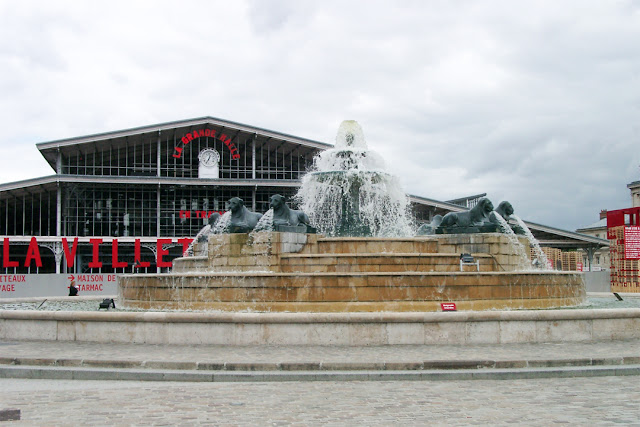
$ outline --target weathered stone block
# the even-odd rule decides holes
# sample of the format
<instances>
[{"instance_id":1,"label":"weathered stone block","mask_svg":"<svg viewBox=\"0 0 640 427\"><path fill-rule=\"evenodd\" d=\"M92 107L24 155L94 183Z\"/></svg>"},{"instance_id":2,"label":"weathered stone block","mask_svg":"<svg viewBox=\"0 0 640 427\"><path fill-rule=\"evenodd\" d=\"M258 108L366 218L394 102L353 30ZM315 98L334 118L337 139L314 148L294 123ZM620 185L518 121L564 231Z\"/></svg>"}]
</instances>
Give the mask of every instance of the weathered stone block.
<instances>
[{"instance_id":1,"label":"weathered stone block","mask_svg":"<svg viewBox=\"0 0 640 427\"><path fill-rule=\"evenodd\" d=\"M324 299L331 302L348 301L357 301L357 292L355 287L329 287L324 289Z\"/></svg>"},{"instance_id":2,"label":"weathered stone block","mask_svg":"<svg viewBox=\"0 0 640 427\"><path fill-rule=\"evenodd\" d=\"M424 342L426 344L464 344L466 341L466 333L465 328L466 324L463 322L438 322L434 323L424 323L424 329L425 333Z\"/></svg>"},{"instance_id":3,"label":"weathered stone block","mask_svg":"<svg viewBox=\"0 0 640 427\"><path fill-rule=\"evenodd\" d=\"M547 341L551 342L566 341L586 341L592 339L591 320L573 320L571 321L564 321L560 322L556 321L550 321L536 322L536 336L538 340L542 342Z\"/></svg>"},{"instance_id":4,"label":"weathered stone block","mask_svg":"<svg viewBox=\"0 0 640 427\"><path fill-rule=\"evenodd\" d=\"M499 322L495 321L490 321L486 322L482 322L466 323L466 335L465 342L470 344L483 343L498 343L499 341L500 333Z\"/></svg>"},{"instance_id":5,"label":"weathered stone block","mask_svg":"<svg viewBox=\"0 0 640 427\"><path fill-rule=\"evenodd\" d=\"M350 324L348 329L349 331L349 344L354 346L363 345L383 345L388 344L388 338L386 324Z\"/></svg>"},{"instance_id":6,"label":"weathered stone block","mask_svg":"<svg viewBox=\"0 0 640 427\"><path fill-rule=\"evenodd\" d=\"M387 343L391 345L420 345L424 344L425 334L424 323L386 323L388 341Z\"/></svg>"}]
</instances>

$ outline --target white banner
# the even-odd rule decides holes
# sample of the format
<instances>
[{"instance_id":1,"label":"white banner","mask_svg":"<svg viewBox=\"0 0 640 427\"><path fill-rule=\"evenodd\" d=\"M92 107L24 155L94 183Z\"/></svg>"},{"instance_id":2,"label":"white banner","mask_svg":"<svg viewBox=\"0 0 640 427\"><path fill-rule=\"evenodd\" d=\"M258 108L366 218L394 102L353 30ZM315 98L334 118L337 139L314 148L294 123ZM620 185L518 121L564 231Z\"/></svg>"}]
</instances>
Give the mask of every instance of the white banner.
<instances>
[{"instance_id":1,"label":"white banner","mask_svg":"<svg viewBox=\"0 0 640 427\"><path fill-rule=\"evenodd\" d=\"M69 296L69 286L71 279L75 279L76 284L78 288L78 295L83 296L109 296L117 294L117 276L112 274L0 274L0 298L52 297L55 296Z\"/></svg>"}]
</instances>

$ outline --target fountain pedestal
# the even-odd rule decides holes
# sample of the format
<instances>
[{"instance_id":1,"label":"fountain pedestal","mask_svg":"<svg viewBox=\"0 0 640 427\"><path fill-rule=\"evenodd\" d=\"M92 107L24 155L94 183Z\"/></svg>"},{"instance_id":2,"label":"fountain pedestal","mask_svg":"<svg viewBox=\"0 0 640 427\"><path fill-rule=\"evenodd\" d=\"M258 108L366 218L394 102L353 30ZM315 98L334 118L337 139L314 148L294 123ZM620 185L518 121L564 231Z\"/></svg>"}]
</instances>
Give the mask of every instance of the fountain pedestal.
<instances>
[{"instance_id":1,"label":"fountain pedestal","mask_svg":"<svg viewBox=\"0 0 640 427\"><path fill-rule=\"evenodd\" d=\"M301 312L331 312L440 311L440 302L455 302L459 310L545 308L575 305L584 302L586 295L582 274L577 272L535 271L516 271L522 261L505 236L495 233L416 237L410 238L339 237L329 238L311 234L267 232L263 233L214 235L209 238L208 257L187 257L174 260L173 273L125 275L119 279L119 299L123 306L148 309L206 309L226 311ZM471 253L479 262L479 271L473 266L464 266L461 272L460 253Z\"/></svg>"}]
</instances>

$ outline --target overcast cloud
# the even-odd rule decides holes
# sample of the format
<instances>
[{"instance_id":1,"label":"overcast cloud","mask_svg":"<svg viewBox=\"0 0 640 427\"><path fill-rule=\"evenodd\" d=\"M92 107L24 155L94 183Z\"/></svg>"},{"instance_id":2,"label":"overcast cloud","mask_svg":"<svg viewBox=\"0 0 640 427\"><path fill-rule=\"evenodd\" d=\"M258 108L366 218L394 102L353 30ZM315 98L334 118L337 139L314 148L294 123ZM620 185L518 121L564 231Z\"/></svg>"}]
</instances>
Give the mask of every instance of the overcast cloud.
<instances>
[{"instance_id":1,"label":"overcast cloud","mask_svg":"<svg viewBox=\"0 0 640 427\"><path fill-rule=\"evenodd\" d=\"M257 0L253 1L113 1L105 2L0 0L0 183L54 174L34 146L39 142L204 116L212 116L332 143L341 120L355 118L363 127L369 146L384 156L391 171L400 176L408 193L443 200L486 192L494 203L510 200L520 218L571 230L596 222L600 210L630 207L628 183L640 179L640 2L631 0L499 1L332 1Z\"/></svg>"}]
</instances>

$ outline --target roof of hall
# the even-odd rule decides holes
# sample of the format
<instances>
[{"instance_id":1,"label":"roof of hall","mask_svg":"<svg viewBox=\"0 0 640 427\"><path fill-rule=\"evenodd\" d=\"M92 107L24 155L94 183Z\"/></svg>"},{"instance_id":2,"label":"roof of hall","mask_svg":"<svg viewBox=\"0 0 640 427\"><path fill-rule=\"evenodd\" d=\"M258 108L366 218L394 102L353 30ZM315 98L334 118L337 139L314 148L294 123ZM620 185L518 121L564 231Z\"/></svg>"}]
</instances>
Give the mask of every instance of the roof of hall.
<instances>
[{"instance_id":1,"label":"roof of hall","mask_svg":"<svg viewBox=\"0 0 640 427\"><path fill-rule=\"evenodd\" d=\"M609 240L600 238L583 234L578 232L574 232L540 224L535 223L528 221L523 221L534 233L541 245L558 247L575 248L590 246L598 246L600 247L609 245Z\"/></svg>"},{"instance_id":2,"label":"roof of hall","mask_svg":"<svg viewBox=\"0 0 640 427\"><path fill-rule=\"evenodd\" d=\"M584 227L579 228L578 231L583 230L595 229L606 228L607 226L607 220L608 219L604 218L596 222L591 224Z\"/></svg>"},{"instance_id":3,"label":"roof of hall","mask_svg":"<svg viewBox=\"0 0 640 427\"><path fill-rule=\"evenodd\" d=\"M414 203L427 205L453 212L462 212L468 210L468 208L450 202L437 200L425 197L409 194L407 195L410 201Z\"/></svg>"},{"instance_id":4,"label":"roof of hall","mask_svg":"<svg viewBox=\"0 0 640 427\"><path fill-rule=\"evenodd\" d=\"M182 129L186 132L198 126L209 125L216 126L266 138L297 144L314 149L323 150L334 146L326 143L254 126L209 116L162 123L126 129L44 142L36 144L37 148L49 163L54 167L58 149L77 147L83 145L93 145L102 141L117 139L152 133L160 133L171 130Z\"/></svg>"}]
</instances>

